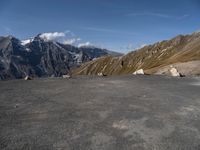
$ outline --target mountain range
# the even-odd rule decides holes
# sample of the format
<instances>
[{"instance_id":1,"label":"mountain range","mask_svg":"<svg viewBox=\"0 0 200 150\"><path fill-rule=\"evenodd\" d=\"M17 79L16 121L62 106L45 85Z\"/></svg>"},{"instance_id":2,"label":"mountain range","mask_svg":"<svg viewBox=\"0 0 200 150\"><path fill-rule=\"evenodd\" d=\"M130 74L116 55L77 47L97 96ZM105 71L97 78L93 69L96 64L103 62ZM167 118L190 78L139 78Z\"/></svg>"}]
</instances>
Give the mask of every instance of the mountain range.
<instances>
[{"instance_id":1,"label":"mountain range","mask_svg":"<svg viewBox=\"0 0 200 150\"><path fill-rule=\"evenodd\" d=\"M82 65L78 68L73 71L73 74L78 75L96 75L100 73L107 75L112 75L131 74L137 70L143 69L146 74L165 74L164 70L168 70L170 66L174 66L178 67L178 69L182 71L182 74L193 75L200 75L200 71L199 67L200 63L200 32L195 32L189 35L179 35L172 39L163 41L150 45L145 46L142 48L131 52L125 55L117 57L109 56L102 57L92 61L86 63Z\"/></svg>"},{"instance_id":2,"label":"mountain range","mask_svg":"<svg viewBox=\"0 0 200 150\"><path fill-rule=\"evenodd\" d=\"M131 74L137 70L143 69L146 74L164 74L172 65L177 67L182 74L191 75L200 75L200 32L195 32L189 35L179 35L169 40L165 40L154 44L145 46L137 50L135 50L125 55L105 49L99 48L92 46L86 46L78 47L71 45L45 39L39 34L33 38L23 41L20 40L12 36L4 36L0 37L0 80L24 78L25 76L42 77L59 77L72 71L73 75L97 75L99 74L112 75Z\"/></svg>"},{"instance_id":3,"label":"mountain range","mask_svg":"<svg viewBox=\"0 0 200 150\"><path fill-rule=\"evenodd\" d=\"M75 68L79 66L83 63L105 55L118 56L122 54L104 49L99 48L92 46L86 46L78 47L53 41L47 40L41 37L41 34L39 34L33 38L23 41L20 40L12 36L4 36L0 37L0 80L13 79L24 78L25 76L42 77L49 77L53 76L58 77L69 72L71 68Z\"/></svg>"}]
</instances>

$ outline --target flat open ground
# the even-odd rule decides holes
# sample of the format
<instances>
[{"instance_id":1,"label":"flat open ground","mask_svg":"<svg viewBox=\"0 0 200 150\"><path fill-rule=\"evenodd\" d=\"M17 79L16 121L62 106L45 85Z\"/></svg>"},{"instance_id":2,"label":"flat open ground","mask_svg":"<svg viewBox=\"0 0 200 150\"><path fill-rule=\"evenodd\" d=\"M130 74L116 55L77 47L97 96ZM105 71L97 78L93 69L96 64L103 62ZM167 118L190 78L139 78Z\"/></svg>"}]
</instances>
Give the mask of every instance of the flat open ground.
<instances>
[{"instance_id":1,"label":"flat open ground","mask_svg":"<svg viewBox=\"0 0 200 150\"><path fill-rule=\"evenodd\" d=\"M57 78L47 79L37 79L30 81L19 80L5 81L0 81L0 150L83 150L127 150L131 149L136 150L200 150L200 78L173 78L161 76L122 76L120 77L78 77L70 80Z\"/></svg>"}]
</instances>

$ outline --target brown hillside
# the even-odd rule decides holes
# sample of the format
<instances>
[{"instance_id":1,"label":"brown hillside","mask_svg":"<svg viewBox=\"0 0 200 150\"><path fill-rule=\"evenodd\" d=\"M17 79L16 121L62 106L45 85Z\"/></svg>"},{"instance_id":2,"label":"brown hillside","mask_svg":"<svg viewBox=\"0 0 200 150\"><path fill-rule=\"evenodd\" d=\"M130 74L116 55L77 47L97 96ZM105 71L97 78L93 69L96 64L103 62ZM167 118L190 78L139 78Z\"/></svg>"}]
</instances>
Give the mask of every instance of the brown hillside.
<instances>
[{"instance_id":1,"label":"brown hillside","mask_svg":"<svg viewBox=\"0 0 200 150\"><path fill-rule=\"evenodd\" d=\"M142 48L132 52L120 57L113 57L109 56L105 57L102 57L90 62L84 64L79 68L73 71L73 74L78 75L96 75L99 73L103 73L107 75L111 75L130 74L139 69L144 69L146 73L155 73L157 69L161 68L161 67L180 62L184 62L196 60L200 60L200 33L198 32L197 32L190 35L180 35L170 40L168 40L156 43L152 45L146 46Z\"/></svg>"}]
</instances>

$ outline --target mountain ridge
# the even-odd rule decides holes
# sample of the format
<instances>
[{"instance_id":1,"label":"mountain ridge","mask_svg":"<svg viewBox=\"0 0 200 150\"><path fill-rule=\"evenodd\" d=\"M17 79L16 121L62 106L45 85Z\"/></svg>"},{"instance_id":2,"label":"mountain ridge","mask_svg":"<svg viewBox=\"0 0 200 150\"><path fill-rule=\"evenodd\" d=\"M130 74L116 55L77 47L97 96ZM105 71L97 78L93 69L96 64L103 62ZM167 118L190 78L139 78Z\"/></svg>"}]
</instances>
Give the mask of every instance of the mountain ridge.
<instances>
[{"instance_id":1,"label":"mountain ridge","mask_svg":"<svg viewBox=\"0 0 200 150\"><path fill-rule=\"evenodd\" d=\"M101 73L108 75L112 75L131 74L135 71L139 69L144 69L146 74L152 74L156 72L160 67L166 66L174 63L185 62L189 61L200 60L200 32L195 32L190 35L179 35L169 40L165 40L157 43L145 46L142 48L135 51L130 52L127 54L119 57L115 57L107 56L99 58L98 59L84 64L79 68L74 70L73 73L75 75L97 75Z\"/></svg>"},{"instance_id":2,"label":"mountain ridge","mask_svg":"<svg viewBox=\"0 0 200 150\"><path fill-rule=\"evenodd\" d=\"M1 36L0 39L0 79L2 80L19 78L23 78L27 75L37 77L47 77L54 76L58 77L63 75L69 73L71 68L79 67L81 63L89 61L101 56L110 55L108 50L95 47L91 48L80 48L70 45L64 44L54 41L50 40L46 41L39 36L40 34L28 41L24 42L18 39L13 36Z\"/></svg>"}]
</instances>

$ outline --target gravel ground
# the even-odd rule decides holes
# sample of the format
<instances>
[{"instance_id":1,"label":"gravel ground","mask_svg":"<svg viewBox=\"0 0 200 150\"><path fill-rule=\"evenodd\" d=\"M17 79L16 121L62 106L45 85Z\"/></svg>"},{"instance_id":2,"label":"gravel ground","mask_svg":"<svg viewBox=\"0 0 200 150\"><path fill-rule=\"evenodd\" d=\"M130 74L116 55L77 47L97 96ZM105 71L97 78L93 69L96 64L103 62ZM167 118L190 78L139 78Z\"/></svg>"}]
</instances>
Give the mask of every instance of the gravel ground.
<instances>
[{"instance_id":1,"label":"gravel ground","mask_svg":"<svg viewBox=\"0 0 200 150\"><path fill-rule=\"evenodd\" d=\"M0 81L0 149L3 150L130 150L200 150L200 78L175 78L163 76L114 76L112 77L78 77L70 79L53 78L45 79L37 79L29 81L20 80Z\"/></svg>"}]
</instances>

